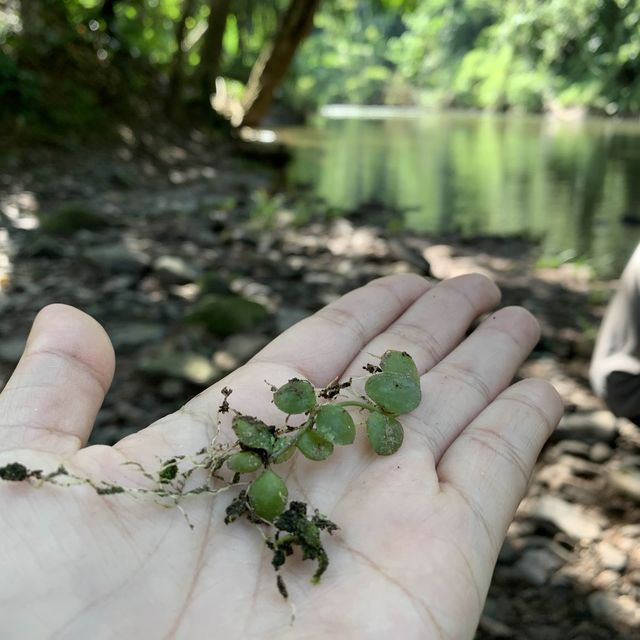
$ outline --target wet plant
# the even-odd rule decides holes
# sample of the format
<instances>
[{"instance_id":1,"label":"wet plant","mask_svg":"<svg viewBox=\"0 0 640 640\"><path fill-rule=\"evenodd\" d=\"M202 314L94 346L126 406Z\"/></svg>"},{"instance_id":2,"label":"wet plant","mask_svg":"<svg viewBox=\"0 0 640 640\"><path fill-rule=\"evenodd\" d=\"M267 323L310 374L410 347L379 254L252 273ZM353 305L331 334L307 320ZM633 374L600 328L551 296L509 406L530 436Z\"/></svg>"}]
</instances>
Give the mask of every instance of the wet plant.
<instances>
[{"instance_id":1,"label":"wet plant","mask_svg":"<svg viewBox=\"0 0 640 640\"><path fill-rule=\"evenodd\" d=\"M16 461L0 467L0 480L11 482L29 482L36 486L48 483L60 486L88 484L100 495L131 494L148 494L168 506L179 506L186 497L203 494L214 495L233 489L240 490L226 508L225 523L230 524L244 518L257 526L265 543L272 553L272 564L277 573L297 548L303 558L317 562L311 582L318 583L330 561L322 541L322 532L333 534L339 527L316 509L299 500L289 500L289 488L276 468L297 454L318 462L327 460L337 447L353 444L356 437L356 425L349 409L365 412L366 435L374 452L385 457L394 453L402 446L404 432L398 417L415 409L421 402L420 378L415 363L408 353L389 350L381 357L379 363L366 365L367 376L362 396L353 391L352 380L334 382L324 389L316 390L309 381L295 378L278 387L271 387L274 405L286 416L279 426L269 425L257 418L234 411L230 404L231 389L223 387L219 414L232 414L231 427L236 440L226 444L217 443L217 434L210 444L192 456L177 456L162 461L154 473L131 461L150 482L148 487L129 487L74 475L63 465L51 473L30 469ZM276 583L279 591L286 599L288 591L282 576L278 573ZM297 417L298 426L290 425L291 417ZM198 479L197 471L204 472L204 481Z\"/></svg>"}]
</instances>

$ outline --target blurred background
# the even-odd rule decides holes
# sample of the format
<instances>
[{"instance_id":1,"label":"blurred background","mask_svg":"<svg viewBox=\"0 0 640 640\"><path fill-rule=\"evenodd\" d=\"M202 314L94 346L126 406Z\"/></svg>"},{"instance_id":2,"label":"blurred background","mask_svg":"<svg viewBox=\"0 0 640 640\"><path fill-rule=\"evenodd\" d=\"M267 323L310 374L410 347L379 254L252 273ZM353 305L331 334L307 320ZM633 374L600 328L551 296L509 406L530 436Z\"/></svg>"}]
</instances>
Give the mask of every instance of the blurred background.
<instances>
[{"instance_id":1,"label":"blurred background","mask_svg":"<svg viewBox=\"0 0 640 640\"><path fill-rule=\"evenodd\" d=\"M599 323L624 265L640 238L640 0L0 0L0 387L6 382L21 352L33 316L47 302L75 304L97 318L108 329L119 360L113 387L98 418L91 442L110 444L164 415L247 360L278 333L354 287L384 274L410 272L440 278L480 270L503 288L505 304L523 304L541 320L543 338L520 373L549 379L565 398L566 416L544 451L531 487L501 552L477 639L640 639L640 429L630 421L614 418L588 388L588 367Z\"/></svg>"}]
</instances>

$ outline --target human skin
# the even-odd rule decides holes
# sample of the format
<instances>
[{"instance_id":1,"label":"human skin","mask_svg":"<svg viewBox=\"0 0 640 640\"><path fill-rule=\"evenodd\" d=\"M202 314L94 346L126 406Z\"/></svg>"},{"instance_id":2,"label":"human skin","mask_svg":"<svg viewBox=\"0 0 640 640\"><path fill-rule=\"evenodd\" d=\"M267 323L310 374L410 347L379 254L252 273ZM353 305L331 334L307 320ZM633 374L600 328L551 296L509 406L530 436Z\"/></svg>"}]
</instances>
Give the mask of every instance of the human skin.
<instances>
[{"instance_id":1,"label":"human skin","mask_svg":"<svg viewBox=\"0 0 640 640\"><path fill-rule=\"evenodd\" d=\"M164 509L152 500L125 495L99 496L88 486L59 487L0 481L0 617L2 638L195 638L254 639L381 638L460 640L472 638L483 607L499 548L525 490L539 451L561 416L562 400L548 383L533 379L509 383L539 338L538 324L526 310L512 306L490 314L465 338L470 325L499 305L499 290L479 274L463 276L437 284L414 275L399 275L380 279L352 292L282 334L244 366L193 399L181 409L111 447L85 445L114 371L114 353L106 333L93 319L73 307L52 304L37 315L22 358L0 397L0 466L18 460L30 468L51 470L62 464L77 475L139 487L140 476L127 461L137 461L149 468L174 455L194 453L209 443L223 386L232 388L231 407L269 422L282 417L272 404L268 382L278 385L293 377L304 377L320 388L338 377L363 376L362 366L389 349L408 351L420 371L423 400L418 408L401 419L406 432L402 450L387 458L373 455L361 430L354 446L337 448L330 460L315 463L298 456L277 468L288 484L290 497L304 499L341 527L325 541L331 564L318 586L308 582L315 568L308 562L290 559L282 570L296 614L292 624L290 607L277 591L268 551L254 525L242 520L226 527L222 519L231 494L192 497L182 504L194 529L188 527L179 509Z\"/></svg>"}]
</instances>

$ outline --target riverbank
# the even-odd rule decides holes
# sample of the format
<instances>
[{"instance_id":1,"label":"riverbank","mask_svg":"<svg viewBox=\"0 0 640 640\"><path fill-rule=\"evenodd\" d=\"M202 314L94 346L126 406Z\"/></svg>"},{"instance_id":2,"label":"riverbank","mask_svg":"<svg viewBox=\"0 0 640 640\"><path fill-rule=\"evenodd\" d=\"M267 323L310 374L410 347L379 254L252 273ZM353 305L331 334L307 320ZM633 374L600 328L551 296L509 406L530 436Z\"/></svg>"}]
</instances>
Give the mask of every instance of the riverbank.
<instances>
[{"instance_id":1,"label":"riverbank","mask_svg":"<svg viewBox=\"0 0 640 640\"><path fill-rule=\"evenodd\" d=\"M540 268L536 243L523 238L438 236L394 231L372 224L361 208L351 216L335 217L323 201L300 189L289 189L283 170L267 170L231 145L213 145L197 134L169 143L149 137L128 145L125 131L121 148L70 154L31 152L28 157L5 160L0 176L0 337L0 386L14 367L35 312L48 302L72 303L96 317L107 328L116 349L118 365L113 386L97 419L91 442L110 444L174 410L195 393L243 363L278 333L347 291L383 274L411 272L443 278L471 271L485 272L501 286L504 304L522 304L542 322L542 340L520 375L536 375L551 381L562 394L568 412L545 450L528 494L501 553L477 639L640 638L640 493L638 472L622 472L639 466L640 432L631 422L615 420L592 394L587 383L588 362L598 322L616 282L597 280L587 265L566 264L558 268Z\"/></svg>"}]
</instances>

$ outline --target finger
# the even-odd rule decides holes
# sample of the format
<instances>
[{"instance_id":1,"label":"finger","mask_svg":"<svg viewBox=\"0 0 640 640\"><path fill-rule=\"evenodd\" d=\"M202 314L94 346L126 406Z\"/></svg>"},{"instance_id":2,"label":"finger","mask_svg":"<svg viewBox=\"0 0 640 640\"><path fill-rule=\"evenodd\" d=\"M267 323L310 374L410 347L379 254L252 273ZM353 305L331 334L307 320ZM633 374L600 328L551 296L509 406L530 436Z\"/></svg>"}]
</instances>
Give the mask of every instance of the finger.
<instances>
[{"instance_id":1,"label":"finger","mask_svg":"<svg viewBox=\"0 0 640 640\"><path fill-rule=\"evenodd\" d=\"M36 317L23 354L14 372L0 396L0 449L29 448L64 454L74 452L86 442L97 414L113 376L115 359L112 346L106 333L96 321L81 311L69 306L57 304L45 307Z\"/></svg>"},{"instance_id":2,"label":"finger","mask_svg":"<svg viewBox=\"0 0 640 640\"><path fill-rule=\"evenodd\" d=\"M445 453L437 469L443 492L459 500L470 510L485 534L491 550L496 555L519 503L524 495L536 460L544 443L560 420L563 408L561 398L552 386L541 380L530 379L515 384L503 393L466 428Z\"/></svg>"},{"instance_id":3,"label":"finger","mask_svg":"<svg viewBox=\"0 0 640 640\"><path fill-rule=\"evenodd\" d=\"M377 279L362 287L351 292L292 327L277 338L252 359L252 363L263 362L290 367L319 387L324 386L343 373L346 367L371 339L385 329L409 307L412 303L433 286L428 280L413 274L403 274Z\"/></svg>"},{"instance_id":4,"label":"finger","mask_svg":"<svg viewBox=\"0 0 640 640\"><path fill-rule=\"evenodd\" d=\"M199 450L217 430L217 411L223 399L221 388L227 387L233 390L232 407L249 415L258 415L262 420L279 419L282 415L273 405L269 383L278 386L293 377L304 377L319 387L326 385L344 372L345 368L369 341L378 333L386 328L426 291L435 285L429 281L412 273L379 278L347 294L310 317L296 324L268 345L245 365L191 400L181 409L118 443L116 449L130 455L138 455L146 448L169 455L179 452Z\"/></svg>"},{"instance_id":5,"label":"finger","mask_svg":"<svg viewBox=\"0 0 640 640\"><path fill-rule=\"evenodd\" d=\"M422 403L406 420L407 428L416 432L427 445L436 462L464 428L510 384L518 369L539 339L539 325L533 316L523 308L507 307L491 315L459 346L448 356L421 378Z\"/></svg>"},{"instance_id":6,"label":"finger","mask_svg":"<svg viewBox=\"0 0 640 640\"><path fill-rule=\"evenodd\" d=\"M415 361L419 372L423 373L433 367L443 358L461 341L469 327L479 316L495 308L500 300L500 291L492 281L480 274L469 274L447 280L423 293L408 309L382 332L367 343L345 372L345 377L361 375L363 366L371 360L372 355L380 356L390 349L408 352Z\"/></svg>"}]
</instances>

